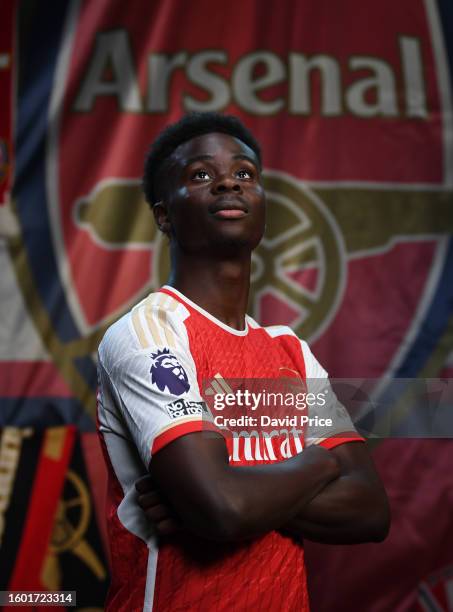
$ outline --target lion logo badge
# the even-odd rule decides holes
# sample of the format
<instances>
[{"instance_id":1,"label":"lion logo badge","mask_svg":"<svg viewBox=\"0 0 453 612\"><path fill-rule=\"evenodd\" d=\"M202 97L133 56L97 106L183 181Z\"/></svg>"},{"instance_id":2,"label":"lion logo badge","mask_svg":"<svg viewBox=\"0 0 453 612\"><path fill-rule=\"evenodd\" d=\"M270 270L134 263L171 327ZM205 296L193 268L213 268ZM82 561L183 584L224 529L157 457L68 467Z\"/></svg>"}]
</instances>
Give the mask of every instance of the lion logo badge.
<instances>
[{"instance_id":1,"label":"lion logo badge","mask_svg":"<svg viewBox=\"0 0 453 612\"><path fill-rule=\"evenodd\" d=\"M187 392L190 388L190 386L186 372L175 356L171 354L168 348L156 351L151 355L152 363L150 371L152 384L156 386L161 391L167 390L173 394L179 396Z\"/></svg>"}]
</instances>

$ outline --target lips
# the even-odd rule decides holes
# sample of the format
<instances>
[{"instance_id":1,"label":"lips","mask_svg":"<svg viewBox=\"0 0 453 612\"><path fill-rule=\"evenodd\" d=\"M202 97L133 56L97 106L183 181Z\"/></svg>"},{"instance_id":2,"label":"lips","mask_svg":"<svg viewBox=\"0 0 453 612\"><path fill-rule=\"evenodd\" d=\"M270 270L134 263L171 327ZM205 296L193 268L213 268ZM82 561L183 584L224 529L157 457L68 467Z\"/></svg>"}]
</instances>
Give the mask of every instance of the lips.
<instances>
[{"instance_id":1,"label":"lips","mask_svg":"<svg viewBox=\"0 0 453 612\"><path fill-rule=\"evenodd\" d=\"M215 215L214 216L218 218L229 219L236 219L244 217L248 214L244 211L239 209L222 209L213 214Z\"/></svg>"},{"instance_id":2,"label":"lips","mask_svg":"<svg viewBox=\"0 0 453 612\"><path fill-rule=\"evenodd\" d=\"M219 198L209 208L209 212L214 216L227 219L234 219L243 217L248 214L248 207L237 198Z\"/></svg>"}]
</instances>

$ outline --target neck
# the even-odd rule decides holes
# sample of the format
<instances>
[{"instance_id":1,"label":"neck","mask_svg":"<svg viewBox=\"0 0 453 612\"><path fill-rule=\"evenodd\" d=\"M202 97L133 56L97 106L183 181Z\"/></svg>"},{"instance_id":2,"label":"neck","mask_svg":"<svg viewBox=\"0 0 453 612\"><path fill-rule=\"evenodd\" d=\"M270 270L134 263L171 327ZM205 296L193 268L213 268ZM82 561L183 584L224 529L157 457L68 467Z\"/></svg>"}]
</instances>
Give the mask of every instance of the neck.
<instances>
[{"instance_id":1,"label":"neck","mask_svg":"<svg viewBox=\"0 0 453 612\"><path fill-rule=\"evenodd\" d=\"M245 327L245 317L248 301L250 282L251 253L241 254L236 257L214 258L207 256L202 257L198 254L185 253L181 254L172 252L172 270L168 284L176 289L212 315L229 326L242 331Z\"/></svg>"}]
</instances>

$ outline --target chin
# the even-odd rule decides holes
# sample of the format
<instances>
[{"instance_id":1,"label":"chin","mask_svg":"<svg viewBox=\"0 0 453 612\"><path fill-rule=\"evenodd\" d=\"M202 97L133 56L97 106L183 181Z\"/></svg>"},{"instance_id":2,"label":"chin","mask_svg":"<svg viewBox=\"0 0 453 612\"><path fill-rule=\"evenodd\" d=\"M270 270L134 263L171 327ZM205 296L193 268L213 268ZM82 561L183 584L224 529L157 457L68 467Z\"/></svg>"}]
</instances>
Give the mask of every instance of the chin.
<instances>
[{"instance_id":1,"label":"chin","mask_svg":"<svg viewBox=\"0 0 453 612\"><path fill-rule=\"evenodd\" d=\"M251 253L257 247L261 240L263 232L255 230L250 232L250 228L240 228L239 225L228 228L210 228L201 235L196 237L192 234L188 240L179 240L178 242L181 249L190 254L203 253L211 257L222 256L237 256L241 254Z\"/></svg>"},{"instance_id":2,"label":"chin","mask_svg":"<svg viewBox=\"0 0 453 612\"><path fill-rule=\"evenodd\" d=\"M218 252L231 252L232 254L236 254L240 251L253 251L258 245L263 235L251 235L248 233L239 233L235 235L232 233L220 233L216 235L211 243L211 250Z\"/></svg>"}]
</instances>

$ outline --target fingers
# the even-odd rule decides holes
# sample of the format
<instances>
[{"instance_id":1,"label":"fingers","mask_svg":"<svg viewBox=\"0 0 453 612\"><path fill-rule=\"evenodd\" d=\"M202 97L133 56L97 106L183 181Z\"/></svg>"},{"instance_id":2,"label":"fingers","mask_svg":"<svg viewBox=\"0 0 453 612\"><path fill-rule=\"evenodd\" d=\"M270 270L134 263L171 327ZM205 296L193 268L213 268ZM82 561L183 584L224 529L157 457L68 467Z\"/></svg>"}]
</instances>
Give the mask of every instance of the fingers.
<instances>
[{"instance_id":1,"label":"fingers","mask_svg":"<svg viewBox=\"0 0 453 612\"><path fill-rule=\"evenodd\" d=\"M173 516L170 508L163 502L162 497L156 488L155 484L149 475L145 475L135 482L135 487L138 494L137 499L138 504L144 512L148 520L152 522L159 536L164 536L170 535L181 529L181 525L177 519Z\"/></svg>"},{"instance_id":2,"label":"fingers","mask_svg":"<svg viewBox=\"0 0 453 612\"><path fill-rule=\"evenodd\" d=\"M168 518L162 521L161 521L155 525L158 535L163 536L167 536L172 534L180 530L181 530L181 526L179 522L172 518Z\"/></svg>"},{"instance_id":3,"label":"fingers","mask_svg":"<svg viewBox=\"0 0 453 612\"><path fill-rule=\"evenodd\" d=\"M145 511L146 517L153 523L158 535L163 536L169 535L181 529L181 525L174 516L171 515L171 512L168 507L163 504L159 504L148 508Z\"/></svg>"},{"instance_id":4,"label":"fingers","mask_svg":"<svg viewBox=\"0 0 453 612\"><path fill-rule=\"evenodd\" d=\"M150 475L145 475L135 482L135 487L138 493L146 493L152 490L155 490L155 485Z\"/></svg>"},{"instance_id":5,"label":"fingers","mask_svg":"<svg viewBox=\"0 0 453 612\"><path fill-rule=\"evenodd\" d=\"M146 511L150 506L154 506L158 505L162 503L161 497L158 492L154 490L150 492L139 494L137 498L139 506Z\"/></svg>"},{"instance_id":6,"label":"fingers","mask_svg":"<svg viewBox=\"0 0 453 612\"><path fill-rule=\"evenodd\" d=\"M157 523L163 520L171 517L168 507L163 504L159 504L148 508L145 511L146 517L151 521Z\"/></svg>"}]
</instances>

